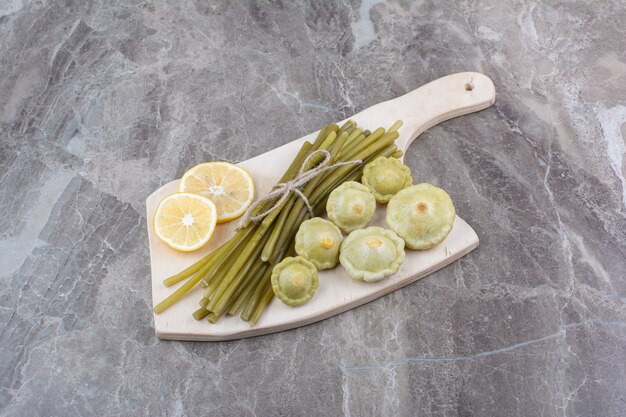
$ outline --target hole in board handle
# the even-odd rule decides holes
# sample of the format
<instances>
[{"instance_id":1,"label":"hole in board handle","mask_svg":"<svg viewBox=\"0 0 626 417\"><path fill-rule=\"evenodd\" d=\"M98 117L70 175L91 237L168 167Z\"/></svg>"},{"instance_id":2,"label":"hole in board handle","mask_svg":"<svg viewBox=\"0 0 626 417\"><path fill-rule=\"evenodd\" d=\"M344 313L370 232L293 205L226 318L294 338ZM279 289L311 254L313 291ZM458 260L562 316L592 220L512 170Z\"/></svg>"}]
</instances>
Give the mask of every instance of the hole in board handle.
<instances>
[{"instance_id":1,"label":"hole in board handle","mask_svg":"<svg viewBox=\"0 0 626 417\"><path fill-rule=\"evenodd\" d=\"M471 80L465 84L465 91L472 91L474 88L473 81Z\"/></svg>"}]
</instances>

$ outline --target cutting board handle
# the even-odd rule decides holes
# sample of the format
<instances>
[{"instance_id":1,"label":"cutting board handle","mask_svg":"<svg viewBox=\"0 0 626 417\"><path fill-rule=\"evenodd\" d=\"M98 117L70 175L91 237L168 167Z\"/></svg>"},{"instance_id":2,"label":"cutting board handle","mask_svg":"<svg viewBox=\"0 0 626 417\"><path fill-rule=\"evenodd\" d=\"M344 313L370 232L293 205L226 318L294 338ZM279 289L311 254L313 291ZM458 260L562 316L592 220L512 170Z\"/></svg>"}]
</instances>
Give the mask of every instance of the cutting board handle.
<instances>
[{"instance_id":1,"label":"cutting board handle","mask_svg":"<svg viewBox=\"0 0 626 417\"><path fill-rule=\"evenodd\" d=\"M495 86L490 78L480 73L474 72L463 72L450 75L437 79L393 100L379 104L379 106L387 106L405 122L400 131L400 137L396 142L399 149L406 150L416 137L429 128L446 120L481 110L491 106L495 101Z\"/></svg>"}]
</instances>

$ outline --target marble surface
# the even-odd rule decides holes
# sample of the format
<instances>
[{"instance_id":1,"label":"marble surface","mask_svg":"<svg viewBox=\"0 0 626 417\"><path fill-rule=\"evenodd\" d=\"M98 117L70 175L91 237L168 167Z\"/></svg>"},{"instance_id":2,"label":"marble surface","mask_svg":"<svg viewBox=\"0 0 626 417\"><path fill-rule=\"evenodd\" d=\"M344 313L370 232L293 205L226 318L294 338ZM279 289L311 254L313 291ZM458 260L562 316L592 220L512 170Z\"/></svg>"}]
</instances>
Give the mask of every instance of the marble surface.
<instances>
[{"instance_id":1,"label":"marble surface","mask_svg":"<svg viewBox=\"0 0 626 417\"><path fill-rule=\"evenodd\" d=\"M55 1L1 0L0 11L0 415L8 416L389 416L623 416L626 409L626 160L626 4L622 1L377 1L245 2ZM442 75L472 69L489 75L497 85L497 103L489 109L433 127L412 145L406 159L416 179L446 187L461 214L477 231L482 245L462 260L409 287L337 317L294 331L227 343L160 342L153 334L144 200L148 194L202 160L245 160L385 99L392 98Z\"/></svg>"}]
</instances>

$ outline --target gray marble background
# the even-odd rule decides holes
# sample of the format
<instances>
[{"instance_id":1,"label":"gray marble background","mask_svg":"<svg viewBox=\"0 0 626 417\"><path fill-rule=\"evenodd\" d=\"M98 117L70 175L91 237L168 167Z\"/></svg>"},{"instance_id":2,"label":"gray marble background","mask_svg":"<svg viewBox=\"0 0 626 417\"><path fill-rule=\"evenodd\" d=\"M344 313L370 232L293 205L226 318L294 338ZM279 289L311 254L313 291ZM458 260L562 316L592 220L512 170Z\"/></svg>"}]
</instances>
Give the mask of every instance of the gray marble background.
<instances>
[{"instance_id":1,"label":"gray marble background","mask_svg":"<svg viewBox=\"0 0 626 417\"><path fill-rule=\"evenodd\" d=\"M626 25L625 1L376 1L246 2L54 1L0 0L0 415L5 416L383 416L624 416L626 412ZM460 215L476 229L482 245L462 260L405 289L329 320L289 332L227 343L159 342L153 331L144 198L201 160L244 160L444 75L464 70L479 70L494 79L498 95L495 107L433 127L412 145L407 160L417 180L436 183L450 191Z\"/></svg>"}]
</instances>

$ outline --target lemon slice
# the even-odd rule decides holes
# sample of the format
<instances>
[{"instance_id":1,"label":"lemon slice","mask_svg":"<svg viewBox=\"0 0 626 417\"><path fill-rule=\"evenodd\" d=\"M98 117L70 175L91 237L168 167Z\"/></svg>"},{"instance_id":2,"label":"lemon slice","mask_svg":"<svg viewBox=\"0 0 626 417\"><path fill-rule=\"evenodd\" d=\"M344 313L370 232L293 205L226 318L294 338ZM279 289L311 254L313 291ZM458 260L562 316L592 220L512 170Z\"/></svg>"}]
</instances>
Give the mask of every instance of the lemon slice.
<instances>
[{"instance_id":1,"label":"lemon slice","mask_svg":"<svg viewBox=\"0 0 626 417\"><path fill-rule=\"evenodd\" d=\"M254 183L249 173L239 166L226 162L210 162L197 165L188 170L180 180L179 187L180 192L197 194L206 197L215 203L217 210L217 223L222 223L233 220L243 215L254 199Z\"/></svg>"},{"instance_id":2,"label":"lemon slice","mask_svg":"<svg viewBox=\"0 0 626 417\"><path fill-rule=\"evenodd\" d=\"M153 224L155 233L162 241L174 249L182 251L192 251L198 249L208 242L216 228L217 212L215 204L210 200L202 196L188 193L176 193L164 198L159 204L156 211Z\"/></svg>"}]
</instances>

